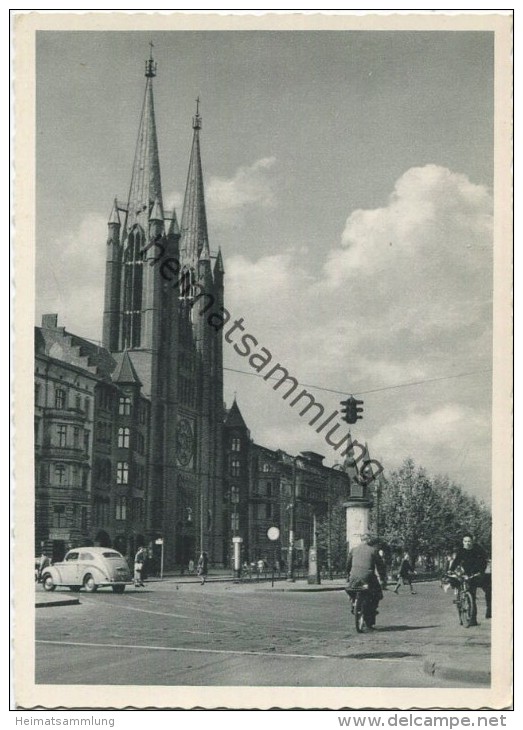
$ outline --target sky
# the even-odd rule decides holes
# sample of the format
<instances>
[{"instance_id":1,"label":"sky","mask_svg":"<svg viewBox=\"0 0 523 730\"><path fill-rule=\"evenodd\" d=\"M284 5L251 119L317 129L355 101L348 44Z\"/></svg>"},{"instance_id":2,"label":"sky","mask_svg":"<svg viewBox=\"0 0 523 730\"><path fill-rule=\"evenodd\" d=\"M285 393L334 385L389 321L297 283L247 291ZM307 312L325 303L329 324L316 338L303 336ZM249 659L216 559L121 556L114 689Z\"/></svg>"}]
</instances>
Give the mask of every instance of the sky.
<instances>
[{"instance_id":1,"label":"sky","mask_svg":"<svg viewBox=\"0 0 523 730\"><path fill-rule=\"evenodd\" d=\"M101 339L107 222L114 197L127 198L145 83L144 66L152 39L158 68L154 94L165 207L175 206L180 219L192 137L191 121L198 95L203 122L201 145L211 251L223 251L227 309L274 357L331 412L350 393L364 400L364 418L352 427L352 437L368 444L370 455L390 471L409 456L433 475L444 473L478 498L490 502L491 470L493 147L493 34L488 32L321 31L279 32L66 32L38 31L36 49L36 310L37 325L43 313L58 312L60 326L96 341ZM235 396L255 442L294 453L308 449L322 454L330 466L340 455L264 380L229 345L225 344L225 398L229 406Z\"/></svg>"}]
</instances>

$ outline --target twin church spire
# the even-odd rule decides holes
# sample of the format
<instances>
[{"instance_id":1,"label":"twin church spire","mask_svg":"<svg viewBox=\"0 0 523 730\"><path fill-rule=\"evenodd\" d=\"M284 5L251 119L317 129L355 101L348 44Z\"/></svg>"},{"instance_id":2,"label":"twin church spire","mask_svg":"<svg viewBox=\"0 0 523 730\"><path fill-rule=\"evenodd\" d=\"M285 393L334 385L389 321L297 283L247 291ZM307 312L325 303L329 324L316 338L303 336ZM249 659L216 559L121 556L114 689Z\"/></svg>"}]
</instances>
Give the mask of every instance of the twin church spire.
<instances>
[{"instance_id":1,"label":"twin church spire","mask_svg":"<svg viewBox=\"0 0 523 730\"><path fill-rule=\"evenodd\" d=\"M200 144L202 123L199 98L196 102L196 113L193 118L193 139L180 227L175 211L165 211L162 190L159 151L154 107L153 82L157 72L157 65L153 57L151 43L151 54L145 65L145 89L127 203L122 205L116 199L108 222L109 232L106 266L106 302L104 318L104 344L114 351L147 347L151 328L147 323L148 313L157 306L158 298L150 289L156 286L141 259L142 252L153 241L165 236L172 252L174 245L182 267L197 272L199 262L210 261ZM224 273L220 255L220 273ZM153 250L155 256L159 253Z\"/></svg>"}]
</instances>

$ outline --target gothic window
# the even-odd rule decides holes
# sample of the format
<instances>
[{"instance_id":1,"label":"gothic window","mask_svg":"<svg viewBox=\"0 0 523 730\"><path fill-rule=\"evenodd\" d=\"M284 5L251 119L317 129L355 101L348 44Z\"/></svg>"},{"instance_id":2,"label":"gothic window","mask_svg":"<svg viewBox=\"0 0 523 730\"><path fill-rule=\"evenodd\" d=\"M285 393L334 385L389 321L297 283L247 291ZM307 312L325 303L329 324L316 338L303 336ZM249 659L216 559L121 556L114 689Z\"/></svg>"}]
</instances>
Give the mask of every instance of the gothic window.
<instances>
[{"instance_id":1,"label":"gothic window","mask_svg":"<svg viewBox=\"0 0 523 730\"><path fill-rule=\"evenodd\" d=\"M58 425L57 428L58 446L61 447L65 447L66 445L67 430L67 426L65 425Z\"/></svg>"},{"instance_id":2,"label":"gothic window","mask_svg":"<svg viewBox=\"0 0 523 730\"><path fill-rule=\"evenodd\" d=\"M115 501L115 520L126 520L127 512L127 497L117 497Z\"/></svg>"},{"instance_id":3,"label":"gothic window","mask_svg":"<svg viewBox=\"0 0 523 730\"><path fill-rule=\"evenodd\" d=\"M127 396L120 396L119 401L119 415L130 415L131 411L131 398Z\"/></svg>"},{"instance_id":4,"label":"gothic window","mask_svg":"<svg viewBox=\"0 0 523 730\"><path fill-rule=\"evenodd\" d=\"M240 476L240 460L238 459L232 459L230 465L230 472L231 476Z\"/></svg>"},{"instance_id":5,"label":"gothic window","mask_svg":"<svg viewBox=\"0 0 523 730\"><path fill-rule=\"evenodd\" d=\"M123 318L123 348L139 347L141 343L141 320L142 298L143 258L141 253L144 243L144 236L140 228L136 227L130 234L124 256L124 287Z\"/></svg>"},{"instance_id":6,"label":"gothic window","mask_svg":"<svg viewBox=\"0 0 523 730\"><path fill-rule=\"evenodd\" d=\"M117 484L128 484L128 474L129 468L127 462L117 462Z\"/></svg>"},{"instance_id":7,"label":"gothic window","mask_svg":"<svg viewBox=\"0 0 523 730\"><path fill-rule=\"evenodd\" d=\"M231 514L231 530L235 532L239 530L239 516L237 512Z\"/></svg>"},{"instance_id":8,"label":"gothic window","mask_svg":"<svg viewBox=\"0 0 523 730\"><path fill-rule=\"evenodd\" d=\"M239 452L241 448L241 444L240 439L239 437L233 437L231 440L231 450Z\"/></svg>"},{"instance_id":9,"label":"gothic window","mask_svg":"<svg viewBox=\"0 0 523 730\"><path fill-rule=\"evenodd\" d=\"M53 526L57 528L66 527L66 522L65 505L55 505L53 509Z\"/></svg>"},{"instance_id":10,"label":"gothic window","mask_svg":"<svg viewBox=\"0 0 523 730\"><path fill-rule=\"evenodd\" d=\"M118 428L118 448L122 448L129 449L130 433L130 429L126 427Z\"/></svg>"},{"instance_id":11,"label":"gothic window","mask_svg":"<svg viewBox=\"0 0 523 730\"><path fill-rule=\"evenodd\" d=\"M64 464L56 464L55 467L55 471L56 483L60 486L64 484L65 480L66 468Z\"/></svg>"},{"instance_id":12,"label":"gothic window","mask_svg":"<svg viewBox=\"0 0 523 730\"><path fill-rule=\"evenodd\" d=\"M66 401L66 391L60 387L55 390L55 409L64 409Z\"/></svg>"}]
</instances>

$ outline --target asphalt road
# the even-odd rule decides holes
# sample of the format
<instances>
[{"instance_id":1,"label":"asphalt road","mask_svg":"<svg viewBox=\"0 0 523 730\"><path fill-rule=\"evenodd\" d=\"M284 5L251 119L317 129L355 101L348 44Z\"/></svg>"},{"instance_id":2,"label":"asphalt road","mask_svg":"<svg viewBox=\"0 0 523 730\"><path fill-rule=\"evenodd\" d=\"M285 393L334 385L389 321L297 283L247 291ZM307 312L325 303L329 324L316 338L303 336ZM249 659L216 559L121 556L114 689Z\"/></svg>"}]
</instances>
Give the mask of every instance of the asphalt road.
<instances>
[{"instance_id":1,"label":"asphalt road","mask_svg":"<svg viewBox=\"0 0 523 730\"><path fill-rule=\"evenodd\" d=\"M457 687L471 684L428 675L423 670L423 662L433 651L444 651L449 642L461 641L472 662L485 661L487 626L464 630L458 624L450 595L443 593L436 582L417 585L417 595L386 593L374 633L356 634L347 597L342 591L310 593L271 589L269 585L237 585L230 583L178 584L173 580L147 583L144 589L128 588L122 596L103 589L94 594L79 593L80 605L43 608L36 611L36 683L99 685L237 686L410 687Z\"/></svg>"}]
</instances>

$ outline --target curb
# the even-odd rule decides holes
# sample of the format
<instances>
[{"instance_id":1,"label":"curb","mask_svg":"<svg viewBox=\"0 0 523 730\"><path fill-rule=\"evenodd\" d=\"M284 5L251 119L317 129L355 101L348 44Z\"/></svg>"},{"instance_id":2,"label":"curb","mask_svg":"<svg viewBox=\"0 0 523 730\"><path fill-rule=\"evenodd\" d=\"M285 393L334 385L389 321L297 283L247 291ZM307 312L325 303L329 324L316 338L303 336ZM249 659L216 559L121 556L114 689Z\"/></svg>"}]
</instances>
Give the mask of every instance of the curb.
<instances>
[{"instance_id":1,"label":"curb","mask_svg":"<svg viewBox=\"0 0 523 730\"><path fill-rule=\"evenodd\" d=\"M432 658L426 658L423 664L423 672L429 675L455 681L463 681L476 684L482 684L491 685L491 674L490 670L473 669L462 667L448 665L440 662L440 660Z\"/></svg>"},{"instance_id":2,"label":"curb","mask_svg":"<svg viewBox=\"0 0 523 730\"><path fill-rule=\"evenodd\" d=\"M40 608L60 606L77 605L81 604L79 598L64 598L62 599L53 600L47 601L37 601L35 604L35 608Z\"/></svg>"}]
</instances>

